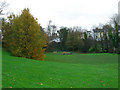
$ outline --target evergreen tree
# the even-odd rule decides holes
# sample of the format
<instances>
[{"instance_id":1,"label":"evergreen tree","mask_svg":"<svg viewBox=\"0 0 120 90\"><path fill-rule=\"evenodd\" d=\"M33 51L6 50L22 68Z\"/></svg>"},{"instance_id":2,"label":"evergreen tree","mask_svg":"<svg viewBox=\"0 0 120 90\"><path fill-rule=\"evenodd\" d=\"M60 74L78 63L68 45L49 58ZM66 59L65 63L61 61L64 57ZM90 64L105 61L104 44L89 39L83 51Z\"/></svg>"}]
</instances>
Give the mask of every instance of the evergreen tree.
<instances>
[{"instance_id":1,"label":"evergreen tree","mask_svg":"<svg viewBox=\"0 0 120 90\"><path fill-rule=\"evenodd\" d=\"M66 50L66 44L65 44L67 40L68 30L66 27L62 27L60 30L59 32L58 30L60 41L61 50Z\"/></svg>"}]
</instances>

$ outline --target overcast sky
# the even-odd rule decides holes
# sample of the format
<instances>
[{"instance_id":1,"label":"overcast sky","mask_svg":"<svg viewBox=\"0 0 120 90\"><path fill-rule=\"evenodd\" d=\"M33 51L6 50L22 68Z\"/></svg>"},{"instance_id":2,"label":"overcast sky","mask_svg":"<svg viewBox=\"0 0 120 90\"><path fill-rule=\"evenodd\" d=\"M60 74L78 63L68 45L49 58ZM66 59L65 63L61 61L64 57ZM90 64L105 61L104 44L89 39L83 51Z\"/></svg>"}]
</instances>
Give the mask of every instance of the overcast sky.
<instances>
[{"instance_id":1,"label":"overcast sky","mask_svg":"<svg viewBox=\"0 0 120 90\"><path fill-rule=\"evenodd\" d=\"M92 25L99 25L99 23L103 23L103 24L108 22L113 15L118 12L118 1L120 0L6 0L7 3L9 3L9 7L7 9L11 12L15 13L16 14L20 14L22 9L27 8L29 8L31 13L34 17L38 18L38 22L40 23L42 27L46 27L48 23L49 20L51 20L54 22L52 23L58 26L58 27L63 26L71 27L74 26L80 26L89 30L94 26Z\"/></svg>"}]
</instances>

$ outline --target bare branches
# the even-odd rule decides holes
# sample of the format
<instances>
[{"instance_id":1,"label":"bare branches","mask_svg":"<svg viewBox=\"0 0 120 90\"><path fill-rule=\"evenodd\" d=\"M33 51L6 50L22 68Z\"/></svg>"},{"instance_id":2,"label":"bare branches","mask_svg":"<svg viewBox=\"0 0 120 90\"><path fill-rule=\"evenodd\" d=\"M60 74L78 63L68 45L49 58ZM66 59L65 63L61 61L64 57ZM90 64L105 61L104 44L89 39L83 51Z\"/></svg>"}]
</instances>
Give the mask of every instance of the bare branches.
<instances>
[{"instance_id":1,"label":"bare branches","mask_svg":"<svg viewBox=\"0 0 120 90\"><path fill-rule=\"evenodd\" d=\"M6 1L2 1L4 2L0 2L0 15L4 15L3 11L8 5Z\"/></svg>"}]
</instances>

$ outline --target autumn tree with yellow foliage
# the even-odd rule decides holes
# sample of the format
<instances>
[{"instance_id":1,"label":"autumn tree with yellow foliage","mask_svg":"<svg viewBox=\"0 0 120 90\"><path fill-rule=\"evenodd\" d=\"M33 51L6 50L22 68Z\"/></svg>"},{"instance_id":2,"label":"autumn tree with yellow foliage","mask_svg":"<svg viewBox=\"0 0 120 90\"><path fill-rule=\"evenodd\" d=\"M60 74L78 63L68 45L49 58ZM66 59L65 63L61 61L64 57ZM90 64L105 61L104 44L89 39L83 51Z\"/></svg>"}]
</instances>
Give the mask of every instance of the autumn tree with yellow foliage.
<instances>
[{"instance_id":1,"label":"autumn tree with yellow foliage","mask_svg":"<svg viewBox=\"0 0 120 90\"><path fill-rule=\"evenodd\" d=\"M25 9L21 12L23 13L20 15L15 16L14 14L9 16L8 19L9 17L9 22L6 22L3 27L4 27L4 31L5 30L3 34L4 34L3 43L5 44L3 44L5 48L11 52L12 52L12 54L19 57L23 57L33 59L40 60L44 60L45 56L44 54L45 48L47 44L47 37L46 33L43 32L40 27L40 24L38 24L37 20L30 14L29 9Z\"/></svg>"}]
</instances>

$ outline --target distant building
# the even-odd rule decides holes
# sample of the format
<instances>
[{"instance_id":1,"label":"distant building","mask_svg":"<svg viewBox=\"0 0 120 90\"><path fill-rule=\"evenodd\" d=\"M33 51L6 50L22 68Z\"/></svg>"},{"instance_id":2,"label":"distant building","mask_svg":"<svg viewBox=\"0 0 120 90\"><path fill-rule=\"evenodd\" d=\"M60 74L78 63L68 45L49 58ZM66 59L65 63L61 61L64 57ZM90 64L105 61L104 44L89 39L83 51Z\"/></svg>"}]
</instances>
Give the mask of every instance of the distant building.
<instances>
[{"instance_id":1,"label":"distant building","mask_svg":"<svg viewBox=\"0 0 120 90\"><path fill-rule=\"evenodd\" d=\"M87 31L87 38L89 38L93 35L91 35L91 31Z\"/></svg>"},{"instance_id":2,"label":"distant building","mask_svg":"<svg viewBox=\"0 0 120 90\"><path fill-rule=\"evenodd\" d=\"M60 37L59 39L58 37L50 41L50 43L53 42L59 43L60 41Z\"/></svg>"},{"instance_id":3,"label":"distant building","mask_svg":"<svg viewBox=\"0 0 120 90\"><path fill-rule=\"evenodd\" d=\"M103 28L105 27L101 28L103 29L95 28L97 29L93 29L94 35L94 39L97 39L95 40L100 41L102 36L103 38L105 34L106 33L108 37L109 30L112 30L112 33L115 33L117 31L112 27ZM119 17L120 17L120 0L118 3L118 17ZM120 20L119 20L118 27L119 31L119 36L120 34ZM117 19L120 19L120 18L119 18Z\"/></svg>"},{"instance_id":4,"label":"distant building","mask_svg":"<svg viewBox=\"0 0 120 90\"><path fill-rule=\"evenodd\" d=\"M81 39L82 39L86 38L84 37L84 33L88 34L87 35L87 38L91 38L92 34L91 36L91 31L87 31L85 32L81 32Z\"/></svg>"},{"instance_id":5,"label":"distant building","mask_svg":"<svg viewBox=\"0 0 120 90\"><path fill-rule=\"evenodd\" d=\"M96 28L97 29L93 29L94 35L94 40L95 38L98 42L99 41L101 40L101 36L102 38L105 32L105 30L104 29L100 29Z\"/></svg>"},{"instance_id":6,"label":"distant building","mask_svg":"<svg viewBox=\"0 0 120 90\"><path fill-rule=\"evenodd\" d=\"M116 30L114 28L108 29L103 29L105 28L101 29L95 28L97 29L93 29L94 35L94 39L97 39L95 40L100 41L102 37L106 36L104 35L106 34L109 40L109 30L112 30L112 33L116 33ZM120 35L120 25L117 27L119 28L118 33L119 31L119 37ZM104 39L105 38L103 38L103 39Z\"/></svg>"},{"instance_id":7,"label":"distant building","mask_svg":"<svg viewBox=\"0 0 120 90\"><path fill-rule=\"evenodd\" d=\"M81 32L81 39L84 39L84 32Z\"/></svg>"},{"instance_id":8,"label":"distant building","mask_svg":"<svg viewBox=\"0 0 120 90\"><path fill-rule=\"evenodd\" d=\"M58 37L57 33L53 33L51 37L50 38L50 43L53 42L59 43L60 42L60 38Z\"/></svg>"}]
</instances>

